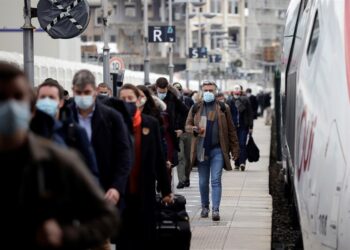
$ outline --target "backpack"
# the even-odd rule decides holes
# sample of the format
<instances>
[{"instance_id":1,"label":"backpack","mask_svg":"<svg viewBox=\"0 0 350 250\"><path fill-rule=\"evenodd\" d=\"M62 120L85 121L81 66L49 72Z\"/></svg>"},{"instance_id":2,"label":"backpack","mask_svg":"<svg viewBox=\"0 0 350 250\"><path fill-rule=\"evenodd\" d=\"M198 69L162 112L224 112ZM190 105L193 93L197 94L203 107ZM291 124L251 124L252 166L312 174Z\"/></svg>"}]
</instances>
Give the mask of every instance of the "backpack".
<instances>
[{"instance_id":1,"label":"backpack","mask_svg":"<svg viewBox=\"0 0 350 250\"><path fill-rule=\"evenodd\" d=\"M192 112L192 117L193 119L195 115L198 111L200 107L198 103L196 103L193 105ZM219 102L218 102L220 106L220 110L226 115L224 116L227 116L226 111L226 107L225 103Z\"/></svg>"}]
</instances>

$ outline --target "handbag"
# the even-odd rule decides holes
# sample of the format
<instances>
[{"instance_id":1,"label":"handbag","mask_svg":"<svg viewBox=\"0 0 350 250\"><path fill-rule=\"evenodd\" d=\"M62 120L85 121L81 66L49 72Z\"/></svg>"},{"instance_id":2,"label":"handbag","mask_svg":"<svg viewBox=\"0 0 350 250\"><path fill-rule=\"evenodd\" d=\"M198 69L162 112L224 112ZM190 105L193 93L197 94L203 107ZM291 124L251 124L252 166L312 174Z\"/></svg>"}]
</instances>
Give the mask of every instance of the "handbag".
<instances>
[{"instance_id":1,"label":"handbag","mask_svg":"<svg viewBox=\"0 0 350 250\"><path fill-rule=\"evenodd\" d=\"M249 162L255 162L259 161L260 155L260 151L256 144L255 143L254 139L253 139L252 135L249 135L249 137L247 145L247 158Z\"/></svg>"}]
</instances>

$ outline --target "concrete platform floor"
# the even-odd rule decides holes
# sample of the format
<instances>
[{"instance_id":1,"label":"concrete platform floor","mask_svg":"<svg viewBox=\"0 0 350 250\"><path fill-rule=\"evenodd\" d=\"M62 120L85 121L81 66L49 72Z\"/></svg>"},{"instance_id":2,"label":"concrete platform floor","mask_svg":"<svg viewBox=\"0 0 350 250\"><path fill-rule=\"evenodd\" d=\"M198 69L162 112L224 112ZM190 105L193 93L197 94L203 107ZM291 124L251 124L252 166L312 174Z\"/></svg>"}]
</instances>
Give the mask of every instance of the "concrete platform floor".
<instances>
[{"instance_id":1,"label":"concrete platform floor","mask_svg":"<svg viewBox=\"0 0 350 250\"><path fill-rule=\"evenodd\" d=\"M269 172L268 172L270 148L270 126L265 126L263 118L255 121L253 136L260 150L260 161L256 163L247 163L247 167L245 172L237 171L224 171L222 179L223 190L220 210L221 222L213 222L210 215L207 219L200 218L201 204L198 183L198 173L195 168L191 174L191 187L183 189L175 189L175 193L183 194L187 199L187 207L191 220L192 235L191 250L248 250L266 250L271 249L272 199L269 193ZM175 179L175 187L177 183L176 169L174 169Z\"/></svg>"}]
</instances>

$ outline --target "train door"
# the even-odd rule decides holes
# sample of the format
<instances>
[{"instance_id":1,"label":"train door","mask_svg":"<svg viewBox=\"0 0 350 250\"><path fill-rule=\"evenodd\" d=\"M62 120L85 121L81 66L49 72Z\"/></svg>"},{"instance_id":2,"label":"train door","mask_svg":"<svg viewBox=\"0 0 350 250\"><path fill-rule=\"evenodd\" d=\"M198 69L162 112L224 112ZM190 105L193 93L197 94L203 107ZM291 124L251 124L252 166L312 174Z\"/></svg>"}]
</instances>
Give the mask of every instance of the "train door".
<instances>
[{"instance_id":1,"label":"train door","mask_svg":"<svg viewBox=\"0 0 350 250\"><path fill-rule=\"evenodd\" d=\"M294 14L297 18L296 19L294 31L293 36L293 40L290 46L290 52L288 62L286 69L286 87L285 85L286 95L285 102L283 124L284 122L285 136L286 154L289 159L287 162L290 170L291 180L294 180L295 167L296 152L297 152L295 148L296 144L296 119L297 99L297 93L299 73L298 71L301 59L302 58L301 53L304 43L305 30L307 26L308 20L308 14L309 8L307 8L308 1L302 0L297 5L294 10Z\"/></svg>"},{"instance_id":2,"label":"train door","mask_svg":"<svg viewBox=\"0 0 350 250\"><path fill-rule=\"evenodd\" d=\"M286 66L285 73L285 86L281 88L285 90L285 94L282 93L283 98L282 103L282 117L283 131L285 135L283 139L285 147L284 154L286 159L287 165L287 170L289 173L291 167L293 166L292 157L294 153L294 144L295 124L294 126L295 118L295 107L296 89L296 85L297 75L295 62L293 59L293 54L295 45L296 35L298 27L298 23L300 19L300 15L301 11L302 1L296 1L291 3L289 7L287 15L286 28L284 36L284 42L283 55Z\"/></svg>"}]
</instances>

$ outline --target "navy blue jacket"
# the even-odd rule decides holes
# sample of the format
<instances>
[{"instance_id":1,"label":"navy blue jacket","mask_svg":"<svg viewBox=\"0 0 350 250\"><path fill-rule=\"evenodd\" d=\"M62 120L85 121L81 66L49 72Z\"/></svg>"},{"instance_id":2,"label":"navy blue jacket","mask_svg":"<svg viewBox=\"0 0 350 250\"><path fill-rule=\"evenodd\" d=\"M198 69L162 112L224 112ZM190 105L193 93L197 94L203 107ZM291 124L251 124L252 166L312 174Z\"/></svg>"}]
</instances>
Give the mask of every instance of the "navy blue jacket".
<instances>
[{"instance_id":1,"label":"navy blue jacket","mask_svg":"<svg viewBox=\"0 0 350 250\"><path fill-rule=\"evenodd\" d=\"M57 144L64 147L70 147L76 150L90 170L93 175L98 178L99 176L95 154L92 147L89 142L87 134L84 128L77 124L70 115L69 111L64 108L62 109L65 111L61 111L61 114L64 113L66 118L61 121L56 121L54 118L39 110L36 110L35 116L32 119L30 126L31 130L36 134L51 140Z\"/></svg>"}]
</instances>

